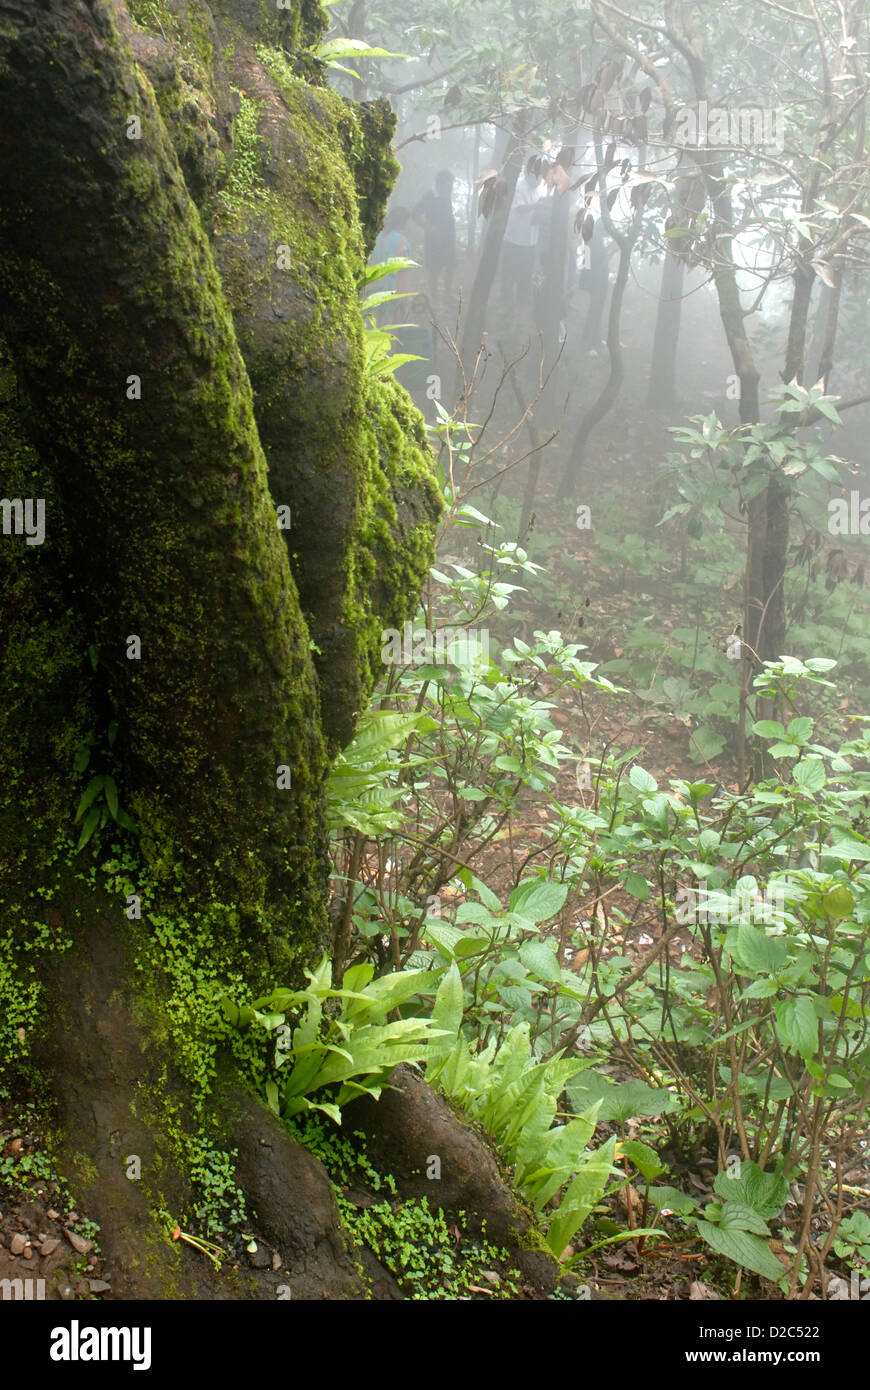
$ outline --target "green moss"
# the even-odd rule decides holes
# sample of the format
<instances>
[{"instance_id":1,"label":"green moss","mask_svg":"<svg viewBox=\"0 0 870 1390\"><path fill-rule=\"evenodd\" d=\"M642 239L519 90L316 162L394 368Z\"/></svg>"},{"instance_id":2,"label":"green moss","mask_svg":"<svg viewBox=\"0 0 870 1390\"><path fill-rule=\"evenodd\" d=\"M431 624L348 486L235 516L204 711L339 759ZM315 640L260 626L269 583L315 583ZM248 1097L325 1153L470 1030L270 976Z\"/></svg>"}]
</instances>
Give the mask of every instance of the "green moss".
<instances>
[{"instance_id":1,"label":"green moss","mask_svg":"<svg viewBox=\"0 0 870 1390\"><path fill-rule=\"evenodd\" d=\"M387 202L400 169L391 147L396 125L396 115L385 98L349 108L343 131L349 159L353 171L359 202L361 227L367 256L371 254L378 235L383 225Z\"/></svg>"},{"instance_id":2,"label":"green moss","mask_svg":"<svg viewBox=\"0 0 870 1390\"><path fill-rule=\"evenodd\" d=\"M379 206L389 184L389 119L366 121L334 91L316 90L295 75L285 53L260 45L256 54L273 80L286 109L280 146L275 145L274 108L270 105L269 142L254 139L249 116L244 140L254 181L252 196L220 196L212 210L217 254L255 396L258 427L268 460L273 501L288 505L304 525L284 534L303 605L316 644L325 728L338 744L350 738L354 718L379 675L382 628L400 623L414 610L431 559L433 535L440 507L421 419L398 384L366 374L359 297L365 254L357 171L367 162L386 171L370 206Z\"/></svg>"},{"instance_id":3,"label":"green moss","mask_svg":"<svg viewBox=\"0 0 870 1390\"><path fill-rule=\"evenodd\" d=\"M312 1114L289 1123L290 1132L322 1162L333 1184L336 1201L352 1251L368 1250L397 1281L408 1299L432 1301L468 1298L486 1274L497 1273L498 1283L485 1282L493 1297L507 1299L517 1295L519 1271L511 1267L510 1255L486 1239L485 1226L480 1238L467 1232L465 1212L452 1213L450 1226L446 1214L423 1198L400 1199L392 1175L379 1173L368 1158L363 1134L355 1133L352 1139ZM366 1188L374 1199L361 1206L344 1194L348 1188Z\"/></svg>"},{"instance_id":4,"label":"green moss","mask_svg":"<svg viewBox=\"0 0 870 1390\"><path fill-rule=\"evenodd\" d=\"M248 211L263 201L266 187L260 173L260 165L265 145L258 133L258 125L262 104L235 89L239 99L239 110L233 121L233 154L224 185L218 195L222 206L233 218L243 220Z\"/></svg>"}]
</instances>

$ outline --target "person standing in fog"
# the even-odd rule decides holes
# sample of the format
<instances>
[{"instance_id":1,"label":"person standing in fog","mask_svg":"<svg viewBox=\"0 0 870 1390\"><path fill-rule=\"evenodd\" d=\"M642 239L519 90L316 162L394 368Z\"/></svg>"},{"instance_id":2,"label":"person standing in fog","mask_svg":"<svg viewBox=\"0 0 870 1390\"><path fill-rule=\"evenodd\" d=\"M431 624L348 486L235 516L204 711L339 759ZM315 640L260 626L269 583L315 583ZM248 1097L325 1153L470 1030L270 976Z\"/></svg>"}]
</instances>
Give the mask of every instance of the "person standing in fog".
<instances>
[{"instance_id":1,"label":"person standing in fog","mask_svg":"<svg viewBox=\"0 0 870 1390\"><path fill-rule=\"evenodd\" d=\"M450 171L441 171L436 175L434 190L429 190L416 205L410 216L424 228L424 242L423 261L427 282L430 303L435 303L442 274L447 292L451 292L455 263L455 250L456 236L452 197L454 178Z\"/></svg>"},{"instance_id":2,"label":"person standing in fog","mask_svg":"<svg viewBox=\"0 0 870 1390\"><path fill-rule=\"evenodd\" d=\"M525 172L517 181L505 231L502 249L501 284L503 304L508 307L527 305L531 299L532 281L538 237L538 223L535 217L536 204L547 193L535 168L534 155L527 163Z\"/></svg>"}]
</instances>

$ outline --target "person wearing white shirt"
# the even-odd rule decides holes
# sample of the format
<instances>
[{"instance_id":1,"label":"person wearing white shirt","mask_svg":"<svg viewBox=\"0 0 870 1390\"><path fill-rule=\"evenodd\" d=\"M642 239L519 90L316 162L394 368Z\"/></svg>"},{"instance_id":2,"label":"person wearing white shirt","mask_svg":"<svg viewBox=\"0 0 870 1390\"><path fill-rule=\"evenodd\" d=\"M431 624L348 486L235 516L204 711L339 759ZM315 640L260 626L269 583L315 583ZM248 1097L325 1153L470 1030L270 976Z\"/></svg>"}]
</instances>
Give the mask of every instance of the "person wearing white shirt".
<instances>
[{"instance_id":1,"label":"person wearing white shirt","mask_svg":"<svg viewBox=\"0 0 870 1390\"><path fill-rule=\"evenodd\" d=\"M519 306L528 302L531 296L532 280L538 236L538 228L534 216L535 206L546 193L546 188L531 166L531 160L524 174L518 178L507 222L502 250L502 268L501 275L502 295L506 304Z\"/></svg>"}]
</instances>

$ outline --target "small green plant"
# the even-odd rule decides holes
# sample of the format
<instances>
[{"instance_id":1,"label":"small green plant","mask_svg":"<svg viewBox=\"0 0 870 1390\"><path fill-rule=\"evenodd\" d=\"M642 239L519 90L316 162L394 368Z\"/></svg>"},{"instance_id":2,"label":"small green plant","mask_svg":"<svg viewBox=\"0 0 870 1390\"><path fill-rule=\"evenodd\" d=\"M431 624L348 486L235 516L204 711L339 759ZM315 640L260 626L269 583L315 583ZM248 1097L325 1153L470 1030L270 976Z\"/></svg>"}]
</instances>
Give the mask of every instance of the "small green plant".
<instances>
[{"instance_id":1,"label":"small green plant","mask_svg":"<svg viewBox=\"0 0 870 1390\"><path fill-rule=\"evenodd\" d=\"M431 1208L425 1198L398 1199L395 1178L376 1169L367 1154L364 1134L340 1131L312 1110L289 1121L289 1128L298 1140L323 1163L330 1177L344 1225L354 1246L368 1248L412 1300L439 1300L466 1299L476 1294L502 1300L517 1295L519 1272L511 1266L509 1254L486 1238L485 1222L479 1237L468 1233L466 1212L456 1212L454 1224L449 1225L443 1211ZM348 1188L365 1188L376 1199L361 1207L347 1195ZM358 1264L360 1275L365 1277L362 1265Z\"/></svg>"},{"instance_id":2,"label":"small green plant","mask_svg":"<svg viewBox=\"0 0 870 1390\"><path fill-rule=\"evenodd\" d=\"M76 853L85 847L95 834L113 822L123 829L136 833L137 827L131 816L120 806L118 788L114 777L108 771L92 776L80 799L74 820L76 824L82 822ZM74 771L78 774L85 772L90 764L95 741L93 739L77 748L74 758ZM113 721L109 724L106 736L106 747L102 750L104 761L110 762L118 730L117 722Z\"/></svg>"},{"instance_id":3,"label":"small green plant","mask_svg":"<svg viewBox=\"0 0 870 1390\"><path fill-rule=\"evenodd\" d=\"M432 1017L444 1032L429 1044L426 1069L427 1081L454 1099L497 1143L508 1162L514 1166L514 1179L539 1215L558 1196L558 1206L546 1223L547 1246L558 1258L603 1195L613 1169L615 1138L593 1151L584 1151L595 1131L598 1105L565 1123L556 1124L559 1098L568 1079L586 1065L581 1059L563 1060L560 1053L545 1062L535 1062L531 1054L528 1024L516 1024L497 1051L495 1042L476 1054L461 1033L464 995L458 969L454 962L439 988Z\"/></svg>"},{"instance_id":4,"label":"small green plant","mask_svg":"<svg viewBox=\"0 0 870 1390\"><path fill-rule=\"evenodd\" d=\"M393 374L405 363L423 359L417 354L398 353L393 351L393 346L399 334L395 331L416 326L412 324L390 324L388 329L379 325L376 317L377 311L387 304L410 296L409 292L381 291L366 296L361 305L364 326L363 333L364 369L369 376L382 377ZM388 259L365 268L363 279L364 288L387 276L408 268L417 268L417 263L412 260L400 257Z\"/></svg>"},{"instance_id":5,"label":"small green plant","mask_svg":"<svg viewBox=\"0 0 870 1390\"><path fill-rule=\"evenodd\" d=\"M407 59L410 55L399 53L394 53L379 47L372 46L362 39L339 37L321 41L314 55L330 69L339 71L356 79L360 75L337 60L343 58L349 59L370 58L398 58Z\"/></svg>"},{"instance_id":6,"label":"small green plant","mask_svg":"<svg viewBox=\"0 0 870 1390\"><path fill-rule=\"evenodd\" d=\"M364 963L346 970L341 988L331 988L331 964L325 955L315 971L306 970L310 985L304 990L278 990L241 1008L225 997L222 1008L229 1023L242 1031L255 1023L275 1038L273 1073L264 1085L269 1108L286 1119L312 1109L326 1112L336 1123L341 1123L341 1106L357 1096L368 1093L378 1099L391 1071L401 1063L419 1062L424 1055L427 1042L438 1035L437 1025L427 1018L402 1018L386 1023L387 1015L420 991L432 987L438 977L429 972L400 972L373 980L373 966ZM332 1098L309 1098L326 1091ZM294 1026L286 1019L298 1019Z\"/></svg>"}]
</instances>

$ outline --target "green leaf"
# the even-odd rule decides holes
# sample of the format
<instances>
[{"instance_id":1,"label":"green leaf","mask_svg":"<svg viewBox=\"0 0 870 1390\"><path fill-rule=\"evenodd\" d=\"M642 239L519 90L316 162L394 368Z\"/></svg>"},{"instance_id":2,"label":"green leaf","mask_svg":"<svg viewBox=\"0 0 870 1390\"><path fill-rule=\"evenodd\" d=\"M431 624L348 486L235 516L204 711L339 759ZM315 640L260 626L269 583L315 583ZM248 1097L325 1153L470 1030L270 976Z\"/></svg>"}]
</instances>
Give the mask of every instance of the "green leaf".
<instances>
[{"instance_id":1,"label":"green leaf","mask_svg":"<svg viewBox=\"0 0 870 1390\"><path fill-rule=\"evenodd\" d=\"M561 970L555 953L551 947L542 941L529 941L520 946L519 957L525 967L540 980L550 983L558 983L561 979Z\"/></svg>"},{"instance_id":2,"label":"green leaf","mask_svg":"<svg viewBox=\"0 0 870 1390\"><path fill-rule=\"evenodd\" d=\"M650 1181L664 1172L666 1168L659 1158L654 1149L642 1142L632 1140L621 1143L621 1155L626 1157L635 1165L645 1180Z\"/></svg>"},{"instance_id":3,"label":"green leaf","mask_svg":"<svg viewBox=\"0 0 870 1390\"><path fill-rule=\"evenodd\" d=\"M808 996L802 995L794 998L776 1002L774 1006L776 1018L776 1030L780 1041L787 1050L796 1051L805 1058L814 1056L818 1049L818 1021L812 1001Z\"/></svg>"},{"instance_id":4,"label":"green leaf","mask_svg":"<svg viewBox=\"0 0 870 1390\"><path fill-rule=\"evenodd\" d=\"M736 942L734 933L729 936L729 940L732 944L732 951L739 963L751 974L774 974L785 964L788 955L786 946L779 939L768 937L763 929L755 927L747 923L741 923L736 930Z\"/></svg>"},{"instance_id":5,"label":"green leaf","mask_svg":"<svg viewBox=\"0 0 870 1390\"><path fill-rule=\"evenodd\" d=\"M772 1253L767 1243L759 1237L741 1230L725 1229L699 1219L697 1226L700 1235L713 1249L740 1265L774 1282L781 1278L785 1268Z\"/></svg>"},{"instance_id":6,"label":"green leaf","mask_svg":"<svg viewBox=\"0 0 870 1390\"><path fill-rule=\"evenodd\" d=\"M690 1196L671 1186L665 1185L657 1185L649 1190L649 1199L657 1208L670 1210L674 1214L678 1216L686 1216L696 1208L698 1202Z\"/></svg>"},{"instance_id":7,"label":"green leaf","mask_svg":"<svg viewBox=\"0 0 870 1390\"><path fill-rule=\"evenodd\" d=\"M818 757L808 757L797 763L793 769L792 775L795 782L805 794L811 794L822 789L827 781L822 760Z\"/></svg>"},{"instance_id":8,"label":"green leaf","mask_svg":"<svg viewBox=\"0 0 870 1390\"><path fill-rule=\"evenodd\" d=\"M857 862L870 862L870 844L846 836L830 848L824 847L823 855Z\"/></svg>"},{"instance_id":9,"label":"green leaf","mask_svg":"<svg viewBox=\"0 0 870 1390\"><path fill-rule=\"evenodd\" d=\"M400 58L409 58L408 54L394 53L382 48L372 46L362 39L348 38L341 38L329 39L321 43L316 50L316 56L322 61L329 63L338 58L377 57Z\"/></svg>"},{"instance_id":10,"label":"green leaf","mask_svg":"<svg viewBox=\"0 0 870 1390\"><path fill-rule=\"evenodd\" d=\"M799 717L791 720L788 725L787 732L789 738L794 741L800 743L804 743L811 737L813 729L813 720L808 717Z\"/></svg>"},{"instance_id":11,"label":"green leaf","mask_svg":"<svg viewBox=\"0 0 870 1390\"><path fill-rule=\"evenodd\" d=\"M568 894L568 884L543 879L531 879L520 883L510 895L509 906L511 912L516 913L535 925L556 915L562 909Z\"/></svg>"},{"instance_id":12,"label":"green leaf","mask_svg":"<svg viewBox=\"0 0 870 1390\"><path fill-rule=\"evenodd\" d=\"M766 1220L747 1203L739 1201L726 1201L722 1207L719 1223L721 1229L729 1230L745 1230L765 1238L769 1236Z\"/></svg>"},{"instance_id":13,"label":"green leaf","mask_svg":"<svg viewBox=\"0 0 870 1390\"><path fill-rule=\"evenodd\" d=\"M765 720L756 721L752 726L752 732L762 737L771 738L783 738L785 734L784 726L777 721Z\"/></svg>"},{"instance_id":14,"label":"green leaf","mask_svg":"<svg viewBox=\"0 0 870 1390\"><path fill-rule=\"evenodd\" d=\"M658 784L653 776L639 765L634 764L629 773L629 782L638 790L645 793L651 793L658 790Z\"/></svg>"},{"instance_id":15,"label":"green leaf","mask_svg":"<svg viewBox=\"0 0 870 1390\"><path fill-rule=\"evenodd\" d=\"M613 1167L615 1136L598 1150L584 1155L581 1169L562 1195L560 1204L547 1230L546 1239L550 1251L558 1258L576 1232L582 1225L594 1207L601 1199Z\"/></svg>"},{"instance_id":16,"label":"green leaf","mask_svg":"<svg viewBox=\"0 0 870 1390\"><path fill-rule=\"evenodd\" d=\"M694 761L709 761L718 756L725 746L726 738L705 724L693 731L690 740L690 755Z\"/></svg>"},{"instance_id":17,"label":"green leaf","mask_svg":"<svg viewBox=\"0 0 870 1390\"><path fill-rule=\"evenodd\" d=\"M824 916L831 920L842 920L852 916L855 909L855 900L846 886L842 884L838 884L824 894L821 905Z\"/></svg>"},{"instance_id":18,"label":"green leaf","mask_svg":"<svg viewBox=\"0 0 870 1390\"><path fill-rule=\"evenodd\" d=\"M743 1202L766 1220L771 1220L778 1216L789 1195L787 1181L776 1173L763 1172L756 1162L741 1160L739 1164L719 1173L714 1180L714 1192L726 1202Z\"/></svg>"},{"instance_id":19,"label":"green leaf","mask_svg":"<svg viewBox=\"0 0 870 1390\"><path fill-rule=\"evenodd\" d=\"M100 820L101 808L96 807L92 807L88 812L85 818L77 846L76 852L80 851L89 841L96 830Z\"/></svg>"},{"instance_id":20,"label":"green leaf","mask_svg":"<svg viewBox=\"0 0 870 1390\"><path fill-rule=\"evenodd\" d=\"M464 1000L464 992L458 968L454 961L447 971L436 993L432 1014L432 1022L435 1028L443 1030L446 1036L429 1040L427 1048L427 1076L432 1071L434 1076L438 1062L443 1063L453 1050L462 1023Z\"/></svg>"},{"instance_id":21,"label":"green leaf","mask_svg":"<svg viewBox=\"0 0 870 1390\"><path fill-rule=\"evenodd\" d=\"M426 941L434 943L440 953L450 961L454 958L456 945L464 939L464 934L452 924L438 919L427 918L423 935Z\"/></svg>"},{"instance_id":22,"label":"green leaf","mask_svg":"<svg viewBox=\"0 0 870 1390\"><path fill-rule=\"evenodd\" d=\"M362 285L367 286L387 276L406 269L414 269L419 268L419 263L405 257L394 257L370 265L365 268Z\"/></svg>"},{"instance_id":23,"label":"green leaf","mask_svg":"<svg viewBox=\"0 0 870 1390\"><path fill-rule=\"evenodd\" d=\"M638 872L630 871L626 876L623 883L624 890L632 896L641 901L647 901L649 894L649 886L646 880Z\"/></svg>"},{"instance_id":24,"label":"green leaf","mask_svg":"<svg viewBox=\"0 0 870 1390\"><path fill-rule=\"evenodd\" d=\"M642 1115L656 1117L680 1107L676 1095L664 1088L653 1088L638 1079L616 1085L589 1068L568 1082L566 1087L573 1111L581 1112L597 1100L601 1100L600 1121L613 1121L623 1123L633 1116Z\"/></svg>"},{"instance_id":25,"label":"green leaf","mask_svg":"<svg viewBox=\"0 0 870 1390\"><path fill-rule=\"evenodd\" d=\"M103 775L97 775L91 779L80 800L75 819L76 824L81 818L85 812L91 805L103 787L105 779Z\"/></svg>"},{"instance_id":26,"label":"green leaf","mask_svg":"<svg viewBox=\"0 0 870 1390\"><path fill-rule=\"evenodd\" d=\"M119 809L117 787L114 779L110 776L106 776L104 783L104 791L107 805L112 818L117 821Z\"/></svg>"}]
</instances>

